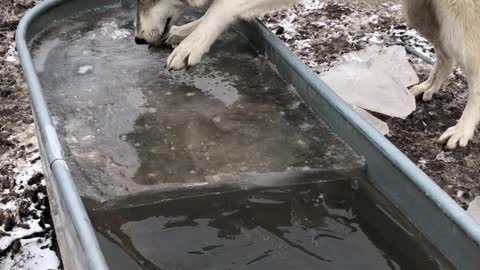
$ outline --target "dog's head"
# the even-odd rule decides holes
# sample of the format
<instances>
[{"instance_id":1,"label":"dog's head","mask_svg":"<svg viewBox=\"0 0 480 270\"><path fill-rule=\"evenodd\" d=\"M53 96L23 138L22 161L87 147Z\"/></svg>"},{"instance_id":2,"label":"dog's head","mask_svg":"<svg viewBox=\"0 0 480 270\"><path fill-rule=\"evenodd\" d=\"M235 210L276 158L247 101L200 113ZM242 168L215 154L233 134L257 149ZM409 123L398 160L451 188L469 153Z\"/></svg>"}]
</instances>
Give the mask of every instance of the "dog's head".
<instances>
[{"instance_id":1,"label":"dog's head","mask_svg":"<svg viewBox=\"0 0 480 270\"><path fill-rule=\"evenodd\" d=\"M153 46L158 46L162 45L166 38L173 22L177 19L188 6L193 7L203 7L209 0L137 0L137 13L135 35L135 40L137 44L149 44Z\"/></svg>"}]
</instances>

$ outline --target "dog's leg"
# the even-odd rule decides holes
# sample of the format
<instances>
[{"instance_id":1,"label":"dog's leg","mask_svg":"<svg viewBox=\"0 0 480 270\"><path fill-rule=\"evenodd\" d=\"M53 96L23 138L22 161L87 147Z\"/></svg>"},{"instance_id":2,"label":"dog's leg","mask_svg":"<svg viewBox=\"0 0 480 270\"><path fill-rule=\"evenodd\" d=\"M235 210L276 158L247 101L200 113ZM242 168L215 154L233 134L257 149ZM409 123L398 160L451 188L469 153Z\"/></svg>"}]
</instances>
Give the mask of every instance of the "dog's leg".
<instances>
[{"instance_id":1,"label":"dog's leg","mask_svg":"<svg viewBox=\"0 0 480 270\"><path fill-rule=\"evenodd\" d=\"M445 50L439 49L443 46L435 46L435 51L437 56L437 60L431 73L426 81L414 87L412 90L413 95L416 96L423 94L423 101L430 101L434 94L438 93L441 87L452 71L455 63L454 58L444 51Z\"/></svg>"},{"instance_id":2,"label":"dog's leg","mask_svg":"<svg viewBox=\"0 0 480 270\"><path fill-rule=\"evenodd\" d=\"M202 18L196 20L186 24L179 26L172 26L167 39L165 43L172 46L178 44L183 41L186 37L192 33L200 23L202 20Z\"/></svg>"},{"instance_id":3,"label":"dog's leg","mask_svg":"<svg viewBox=\"0 0 480 270\"><path fill-rule=\"evenodd\" d=\"M213 43L229 24L240 18L250 18L261 15L271 10L280 8L290 4L294 4L297 0L215 0L202 18L193 32L184 39L174 50L167 59L167 67L171 69L182 69L188 66L193 66L199 63L202 57L210 48Z\"/></svg>"},{"instance_id":4,"label":"dog's leg","mask_svg":"<svg viewBox=\"0 0 480 270\"><path fill-rule=\"evenodd\" d=\"M469 94L466 107L460 119L456 125L448 129L438 140L442 143L447 142L446 148L450 149L454 149L458 146L465 147L474 134L476 127L480 120L480 70L477 70L478 63L474 63L470 69L467 65L466 74L469 86ZM476 71L472 72L472 68Z\"/></svg>"}]
</instances>

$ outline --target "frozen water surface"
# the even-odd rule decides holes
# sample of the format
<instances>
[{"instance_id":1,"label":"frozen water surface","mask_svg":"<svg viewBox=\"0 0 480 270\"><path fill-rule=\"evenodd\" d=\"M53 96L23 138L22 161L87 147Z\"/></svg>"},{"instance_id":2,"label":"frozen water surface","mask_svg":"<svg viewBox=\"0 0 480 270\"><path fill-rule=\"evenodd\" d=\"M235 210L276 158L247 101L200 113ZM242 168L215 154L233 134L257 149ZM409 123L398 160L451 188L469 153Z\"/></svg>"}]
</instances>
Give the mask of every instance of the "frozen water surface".
<instances>
[{"instance_id":1,"label":"frozen water surface","mask_svg":"<svg viewBox=\"0 0 480 270\"><path fill-rule=\"evenodd\" d=\"M59 132L73 176L83 196L95 203L103 203L125 196L176 187L248 183L265 185L288 178L292 181L307 174L313 180L327 180L335 177L358 176L363 164L359 157L333 134L304 104L279 76L264 57L259 57L247 40L233 30L224 34L200 65L189 71L168 71L163 67L170 51L135 45L133 38L133 16L131 11L117 8L90 12L54 25L40 36L33 45L36 65L50 110Z\"/></svg>"}]
</instances>

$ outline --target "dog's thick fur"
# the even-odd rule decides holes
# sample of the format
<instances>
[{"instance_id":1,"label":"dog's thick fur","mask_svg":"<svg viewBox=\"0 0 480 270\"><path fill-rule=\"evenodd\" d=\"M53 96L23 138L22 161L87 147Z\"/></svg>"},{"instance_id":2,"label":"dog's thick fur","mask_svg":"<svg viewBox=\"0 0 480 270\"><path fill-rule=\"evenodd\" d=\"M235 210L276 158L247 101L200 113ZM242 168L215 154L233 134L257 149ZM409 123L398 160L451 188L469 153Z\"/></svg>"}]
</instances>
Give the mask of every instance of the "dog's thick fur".
<instances>
[{"instance_id":1,"label":"dog's thick fur","mask_svg":"<svg viewBox=\"0 0 480 270\"><path fill-rule=\"evenodd\" d=\"M459 146L464 147L473 136L476 126L480 120L480 0L403 0L405 14L411 25L429 40L434 46L437 57L437 61L428 80L413 88L413 94L418 95L423 95L423 101L431 100L434 94L438 92L442 85L448 77L456 63L461 66L467 78L469 85L469 93L468 102L463 114L457 125L450 128L440 137L439 141L447 143L447 148L453 149ZM213 43L229 24L238 19L250 19L262 15L267 12L295 4L298 0L138 0L138 6L136 28L136 39L154 45L160 45L164 43L171 45L178 45L167 59L167 67L173 69L180 69L198 64ZM170 25L181 13L185 7L204 7L211 3L203 18L178 27Z\"/></svg>"}]
</instances>

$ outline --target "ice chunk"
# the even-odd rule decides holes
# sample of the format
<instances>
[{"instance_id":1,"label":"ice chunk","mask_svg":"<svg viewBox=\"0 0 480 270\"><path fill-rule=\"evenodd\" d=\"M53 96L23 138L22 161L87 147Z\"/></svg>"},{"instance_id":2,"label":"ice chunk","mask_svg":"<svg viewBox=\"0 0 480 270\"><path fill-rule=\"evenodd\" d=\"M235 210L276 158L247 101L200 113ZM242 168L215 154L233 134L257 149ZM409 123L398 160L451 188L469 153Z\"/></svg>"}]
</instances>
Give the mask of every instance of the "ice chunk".
<instances>
[{"instance_id":1,"label":"ice chunk","mask_svg":"<svg viewBox=\"0 0 480 270\"><path fill-rule=\"evenodd\" d=\"M362 51L345 55L343 64L338 65L327 72L320 74L320 78L331 87L333 91L348 103L362 108L371 111L380 113L394 117L405 118L414 111L416 106L414 96L406 87L419 81L417 77L404 69L412 69L408 62L405 64L406 58L405 53L401 54L397 49L390 49L381 50L375 47Z\"/></svg>"},{"instance_id":2,"label":"ice chunk","mask_svg":"<svg viewBox=\"0 0 480 270\"><path fill-rule=\"evenodd\" d=\"M368 122L374 127L383 135L385 135L389 133L389 129L387 123L379 119L368 112L359 107L353 105L353 109Z\"/></svg>"},{"instance_id":3,"label":"ice chunk","mask_svg":"<svg viewBox=\"0 0 480 270\"><path fill-rule=\"evenodd\" d=\"M470 204L468 208L467 212L476 222L480 224L480 196L477 196Z\"/></svg>"},{"instance_id":4,"label":"ice chunk","mask_svg":"<svg viewBox=\"0 0 480 270\"><path fill-rule=\"evenodd\" d=\"M405 87L409 87L420 82L416 73L408 61L405 48L401 46L393 46L385 48L377 46L370 46L363 50L346 54L342 56L343 60L348 62L355 61L368 63L371 69L387 73Z\"/></svg>"}]
</instances>

